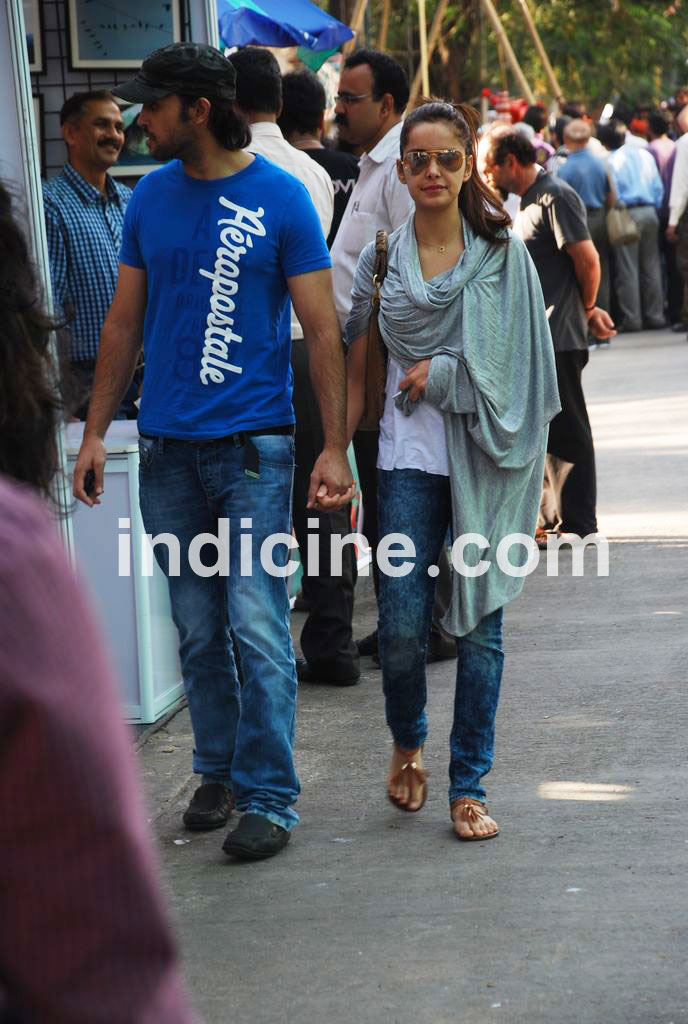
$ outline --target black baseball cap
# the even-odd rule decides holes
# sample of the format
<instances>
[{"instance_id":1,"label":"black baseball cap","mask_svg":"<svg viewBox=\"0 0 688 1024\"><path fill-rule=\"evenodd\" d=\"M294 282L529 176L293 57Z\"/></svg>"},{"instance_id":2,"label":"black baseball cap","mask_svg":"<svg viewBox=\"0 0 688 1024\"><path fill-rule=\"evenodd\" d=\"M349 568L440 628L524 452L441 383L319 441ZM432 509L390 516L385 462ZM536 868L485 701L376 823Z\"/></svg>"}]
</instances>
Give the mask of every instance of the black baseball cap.
<instances>
[{"instance_id":1,"label":"black baseball cap","mask_svg":"<svg viewBox=\"0 0 688 1024\"><path fill-rule=\"evenodd\" d=\"M128 82L114 87L112 91L117 97L132 103L149 103L173 94L215 97L230 101L236 98L236 72L230 61L218 50L206 44L180 42L171 44L155 51L145 59L136 77Z\"/></svg>"}]
</instances>

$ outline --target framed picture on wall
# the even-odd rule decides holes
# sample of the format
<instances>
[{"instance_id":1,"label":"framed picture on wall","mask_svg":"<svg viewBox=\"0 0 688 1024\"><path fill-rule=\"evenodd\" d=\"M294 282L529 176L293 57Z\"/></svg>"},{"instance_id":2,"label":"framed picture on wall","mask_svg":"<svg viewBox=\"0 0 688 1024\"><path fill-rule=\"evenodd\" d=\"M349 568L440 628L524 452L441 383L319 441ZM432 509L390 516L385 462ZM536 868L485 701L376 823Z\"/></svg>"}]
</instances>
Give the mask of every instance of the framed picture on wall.
<instances>
[{"instance_id":1,"label":"framed picture on wall","mask_svg":"<svg viewBox=\"0 0 688 1024\"><path fill-rule=\"evenodd\" d=\"M142 104L135 104L127 106L122 105L122 117L125 127L125 142L117 162L108 172L115 177L130 177L141 176L163 165L152 159L146 143L144 132L139 126L137 120Z\"/></svg>"},{"instance_id":2,"label":"framed picture on wall","mask_svg":"<svg viewBox=\"0 0 688 1024\"><path fill-rule=\"evenodd\" d=\"M26 39L30 73L43 73L45 69L44 62L43 29L39 0L23 0L23 10L26 34Z\"/></svg>"},{"instance_id":3,"label":"framed picture on wall","mask_svg":"<svg viewBox=\"0 0 688 1024\"><path fill-rule=\"evenodd\" d=\"M69 61L72 70L95 69L137 69L146 56L156 49L181 40L180 0L147 0L146 4L138 0L120 0L114 5L108 0L67 0L69 39Z\"/></svg>"},{"instance_id":4,"label":"framed picture on wall","mask_svg":"<svg viewBox=\"0 0 688 1024\"><path fill-rule=\"evenodd\" d=\"M43 115L44 109L42 96L32 96L34 122L39 164L41 177L45 178L45 141L43 125Z\"/></svg>"}]
</instances>

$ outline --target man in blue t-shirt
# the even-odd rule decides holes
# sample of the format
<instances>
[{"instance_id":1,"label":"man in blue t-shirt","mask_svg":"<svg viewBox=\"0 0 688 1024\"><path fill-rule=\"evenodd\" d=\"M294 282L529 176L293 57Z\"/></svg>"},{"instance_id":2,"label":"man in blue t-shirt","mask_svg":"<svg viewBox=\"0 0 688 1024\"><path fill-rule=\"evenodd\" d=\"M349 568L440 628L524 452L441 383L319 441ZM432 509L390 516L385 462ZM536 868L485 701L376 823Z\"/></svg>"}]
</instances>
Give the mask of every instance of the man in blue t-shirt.
<instances>
[{"instance_id":1,"label":"man in blue t-shirt","mask_svg":"<svg viewBox=\"0 0 688 1024\"><path fill-rule=\"evenodd\" d=\"M144 104L139 118L153 158L171 161L142 179L133 194L124 224L117 292L102 332L92 400L74 478L74 496L92 506L103 493L104 435L133 370L143 340L147 368L140 411L140 502L145 528L154 538L156 558L167 575L194 735L194 772L203 777L183 818L188 829L204 829L224 826L234 805L244 813L237 828L228 834L222 849L236 858L259 859L279 852L299 818L293 809L299 790L292 754L296 684L286 583L294 454L289 337L281 327L290 297L302 325L324 429L324 446L311 475L308 507L337 508L352 500L353 485L346 455L344 362L332 297L329 255L315 209L301 182L261 157L243 151L251 139L248 125L234 112L235 70L219 51L203 44L177 43L148 56L136 78L116 91L121 98ZM241 662L242 686L238 680L230 631ZM89 469L95 474L92 490L85 485Z\"/></svg>"}]
</instances>

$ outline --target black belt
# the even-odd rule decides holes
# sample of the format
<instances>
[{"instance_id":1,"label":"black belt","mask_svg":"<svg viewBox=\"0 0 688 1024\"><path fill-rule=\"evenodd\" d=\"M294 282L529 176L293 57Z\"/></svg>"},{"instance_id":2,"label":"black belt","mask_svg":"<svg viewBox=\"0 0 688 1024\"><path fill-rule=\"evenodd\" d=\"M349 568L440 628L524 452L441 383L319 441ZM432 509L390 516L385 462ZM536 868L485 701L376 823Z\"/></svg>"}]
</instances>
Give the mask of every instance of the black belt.
<instances>
[{"instance_id":1,"label":"black belt","mask_svg":"<svg viewBox=\"0 0 688 1024\"><path fill-rule=\"evenodd\" d=\"M259 479L259 453L251 438L258 436L268 436L280 435L293 436L295 432L295 424L289 424L237 432L219 438L207 439L188 439L162 438L165 443L188 445L189 444L213 444L225 441L231 441L235 448L244 448L244 471L246 475ZM157 437L141 433L142 437L157 441Z\"/></svg>"}]
</instances>

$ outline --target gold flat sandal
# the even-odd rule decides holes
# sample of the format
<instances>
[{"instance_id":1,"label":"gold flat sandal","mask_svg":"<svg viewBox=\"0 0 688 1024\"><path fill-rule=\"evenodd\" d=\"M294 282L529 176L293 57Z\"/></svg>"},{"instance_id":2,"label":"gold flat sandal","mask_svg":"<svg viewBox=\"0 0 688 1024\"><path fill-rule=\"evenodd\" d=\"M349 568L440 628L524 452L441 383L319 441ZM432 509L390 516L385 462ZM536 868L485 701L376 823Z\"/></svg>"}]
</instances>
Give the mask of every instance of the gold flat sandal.
<instances>
[{"instance_id":1,"label":"gold flat sandal","mask_svg":"<svg viewBox=\"0 0 688 1024\"><path fill-rule=\"evenodd\" d=\"M450 809L451 820L456 827L457 819L471 825L483 819L490 817L486 805L479 801L469 797L462 797L451 802ZM496 837L499 833L499 828L495 827L494 831L484 835L462 836L454 829L456 837L462 841L481 841Z\"/></svg>"},{"instance_id":2,"label":"gold flat sandal","mask_svg":"<svg viewBox=\"0 0 688 1024\"><path fill-rule=\"evenodd\" d=\"M397 772L388 779L387 788L387 796L391 803L398 808L406 812L415 813L421 810L425 803L427 798L428 790L427 774L419 766L415 760L409 760L403 764ZM390 793L390 787L395 786L402 781L403 774L408 771L414 772L416 776L422 785L422 795L420 804L416 807L410 807L405 803ZM403 753L411 753L409 752L403 751Z\"/></svg>"}]
</instances>

